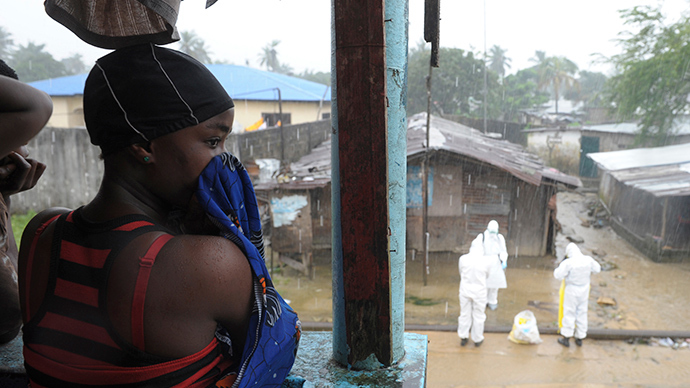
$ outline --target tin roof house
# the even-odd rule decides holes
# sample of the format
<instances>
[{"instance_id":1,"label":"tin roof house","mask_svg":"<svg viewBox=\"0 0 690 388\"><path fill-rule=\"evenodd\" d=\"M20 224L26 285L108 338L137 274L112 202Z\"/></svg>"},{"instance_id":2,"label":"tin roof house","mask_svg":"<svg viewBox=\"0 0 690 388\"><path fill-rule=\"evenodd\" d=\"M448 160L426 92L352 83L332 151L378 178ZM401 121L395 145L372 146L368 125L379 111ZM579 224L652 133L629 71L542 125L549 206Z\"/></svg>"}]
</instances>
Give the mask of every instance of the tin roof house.
<instances>
[{"instance_id":1,"label":"tin roof house","mask_svg":"<svg viewBox=\"0 0 690 388\"><path fill-rule=\"evenodd\" d=\"M592 153L587 156L598 166L601 176L598 194L610 213L610 222L615 231L643 253L654 261L667 261L678 260L690 256L690 143L663 147L634 149L612 152Z\"/></svg>"},{"instance_id":2,"label":"tin roof house","mask_svg":"<svg viewBox=\"0 0 690 388\"><path fill-rule=\"evenodd\" d=\"M430 235L429 250L436 251L466 252L472 240L485 229L491 219L497 220L504 235L511 255L541 256L551 252L556 231L547 202L562 188L575 188L581 186L580 180L545 166L540 159L527 152L519 145L485 136L479 131L455 122L432 116L430 122L429 147L426 147L426 113L421 113L408 118L407 147L407 231L406 246L410 255L422 250L422 185L421 162L427 151L429 160L428 231ZM254 188L270 203L272 219L271 243L275 250L282 253L301 256L302 270L308 272L310 249L330 248L330 199L331 143L327 140L291 166L289 178L279 182L257 183Z\"/></svg>"},{"instance_id":3,"label":"tin roof house","mask_svg":"<svg viewBox=\"0 0 690 388\"><path fill-rule=\"evenodd\" d=\"M265 122L267 127L276 126L279 120L284 124L297 124L330 118L330 102L331 90L329 86L295 77L244 66L221 64L207 64L209 69L235 101L235 132L240 132L246 128L251 128L260 121ZM84 85L88 74L82 74L31 82L30 85L49 94L54 102L54 110L47 126L65 128L84 127L83 110L83 95Z\"/></svg>"}]
</instances>

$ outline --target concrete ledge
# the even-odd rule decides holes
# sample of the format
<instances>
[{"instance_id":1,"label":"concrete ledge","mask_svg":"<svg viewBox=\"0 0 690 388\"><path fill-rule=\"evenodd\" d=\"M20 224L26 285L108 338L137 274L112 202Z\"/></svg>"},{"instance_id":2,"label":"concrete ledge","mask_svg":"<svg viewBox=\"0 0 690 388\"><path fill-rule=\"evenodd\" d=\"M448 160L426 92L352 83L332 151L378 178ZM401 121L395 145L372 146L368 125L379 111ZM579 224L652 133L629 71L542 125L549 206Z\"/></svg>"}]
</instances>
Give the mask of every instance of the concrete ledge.
<instances>
[{"instance_id":1,"label":"concrete ledge","mask_svg":"<svg viewBox=\"0 0 690 388\"><path fill-rule=\"evenodd\" d=\"M0 374L19 374L24 375L25 371L23 355L23 344L21 332L15 339L4 345L0 345Z\"/></svg>"},{"instance_id":2,"label":"concrete ledge","mask_svg":"<svg viewBox=\"0 0 690 388\"><path fill-rule=\"evenodd\" d=\"M303 388L324 387L370 387L422 388L426 386L426 379L428 340L426 335L411 333L404 333L405 356L397 365L387 368L370 371L356 371L347 369L332 359L332 332L314 332L304 331L302 335L295 363L290 375L306 379Z\"/></svg>"}]
</instances>

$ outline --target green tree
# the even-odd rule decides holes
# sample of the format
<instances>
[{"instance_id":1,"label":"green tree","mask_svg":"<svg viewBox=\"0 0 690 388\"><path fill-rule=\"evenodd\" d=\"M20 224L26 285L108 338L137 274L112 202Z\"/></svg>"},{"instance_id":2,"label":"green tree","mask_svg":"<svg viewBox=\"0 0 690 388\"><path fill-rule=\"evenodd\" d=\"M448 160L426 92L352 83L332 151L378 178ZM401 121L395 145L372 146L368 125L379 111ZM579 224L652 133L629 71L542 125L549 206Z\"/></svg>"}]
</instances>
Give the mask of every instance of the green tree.
<instances>
[{"instance_id":1,"label":"green tree","mask_svg":"<svg viewBox=\"0 0 690 388\"><path fill-rule=\"evenodd\" d=\"M259 55L260 62L260 66L265 66L267 71L275 71L280 68L280 63L278 59L278 53L276 48L280 44L280 40L274 40L262 48L262 51Z\"/></svg>"},{"instance_id":2,"label":"green tree","mask_svg":"<svg viewBox=\"0 0 690 388\"><path fill-rule=\"evenodd\" d=\"M0 26L0 59L4 60L4 61L9 63L10 58L11 60L11 55L14 48L14 43L12 38L11 40L11 33L7 32L4 28Z\"/></svg>"},{"instance_id":3,"label":"green tree","mask_svg":"<svg viewBox=\"0 0 690 388\"><path fill-rule=\"evenodd\" d=\"M673 123L676 116L687 111L690 91L690 19L687 14L681 15L676 23L668 23L658 8L646 6L638 6L621 12L621 17L625 20L625 24L639 28L637 33L627 33L627 37L618 40L623 52L610 58L617 74L610 78L606 86L606 100L612 103L617 114L623 120L638 119L641 127L637 140L639 144L665 145L673 129Z\"/></svg>"},{"instance_id":4,"label":"green tree","mask_svg":"<svg viewBox=\"0 0 690 388\"><path fill-rule=\"evenodd\" d=\"M503 119L506 121L514 121L517 117L518 112L522 110L534 108L546 103L549 99L549 93L544 91L540 91L538 87L538 76L537 67L530 67L530 68L519 70L516 74L507 76L504 80L503 84L504 90L504 96L502 100L502 105Z\"/></svg>"},{"instance_id":5,"label":"green tree","mask_svg":"<svg viewBox=\"0 0 690 388\"><path fill-rule=\"evenodd\" d=\"M511 59L506 56L507 51L496 45L494 45L490 50L488 54L489 64L489 69L493 71L498 74L501 80L503 80L505 76L506 69L510 69L511 67L510 63Z\"/></svg>"},{"instance_id":6,"label":"green tree","mask_svg":"<svg viewBox=\"0 0 690 388\"><path fill-rule=\"evenodd\" d=\"M72 75L81 74L87 72L87 68L83 61L81 54L73 54L71 57L65 58L60 61L64 65L65 69L65 75Z\"/></svg>"},{"instance_id":7,"label":"green tree","mask_svg":"<svg viewBox=\"0 0 690 388\"><path fill-rule=\"evenodd\" d=\"M569 89L578 87L578 83L575 76L578 71L578 67L575 63L564 57L554 56L545 59L537 68L539 79L539 86L541 89L552 88L555 100L555 110L558 114L558 104L561 94L561 88Z\"/></svg>"},{"instance_id":8,"label":"green tree","mask_svg":"<svg viewBox=\"0 0 690 388\"><path fill-rule=\"evenodd\" d=\"M202 63L212 63L210 56L210 51L207 47L204 40L197 35L194 31L182 31L180 34L179 46L179 50L193 57Z\"/></svg>"},{"instance_id":9,"label":"green tree","mask_svg":"<svg viewBox=\"0 0 690 388\"><path fill-rule=\"evenodd\" d=\"M565 99L569 100L582 102L585 107L599 107L604 106L603 97L603 93L607 78L603 73L586 71L580 71L578 80L579 88L574 88L563 93Z\"/></svg>"},{"instance_id":10,"label":"green tree","mask_svg":"<svg viewBox=\"0 0 690 388\"><path fill-rule=\"evenodd\" d=\"M293 75L294 71L290 65L282 64L278 58L278 54L277 47L280 43L280 40L274 40L263 47L261 53L258 55L260 63L260 66L265 66L267 71L275 72L280 74Z\"/></svg>"},{"instance_id":11,"label":"green tree","mask_svg":"<svg viewBox=\"0 0 690 388\"><path fill-rule=\"evenodd\" d=\"M18 49L13 52L10 65L15 69L20 79L24 82L29 82L46 79L60 77L65 75L65 65L52 57L52 55L44 50L45 45L37 45L30 41L26 46L19 45Z\"/></svg>"},{"instance_id":12,"label":"green tree","mask_svg":"<svg viewBox=\"0 0 690 388\"><path fill-rule=\"evenodd\" d=\"M537 67L541 67L546 61L547 57L545 52L544 51L536 50L535 52L535 56L531 58L530 57L530 61L534 62Z\"/></svg>"},{"instance_id":13,"label":"green tree","mask_svg":"<svg viewBox=\"0 0 690 388\"><path fill-rule=\"evenodd\" d=\"M330 86L331 84L331 72L314 72L310 70L305 70L303 73L296 75L296 77L315 82Z\"/></svg>"},{"instance_id":14,"label":"green tree","mask_svg":"<svg viewBox=\"0 0 690 388\"><path fill-rule=\"evenodd\" d=\"M483 102L484 62L476 57L474 53L458 49L440 47L439 51L440 65L432 70L432 114L449 114L479 117L483 116L483 109L478 109ZM429 72L430 51L419 46L410 50L408 61L408 103L407 110L409 115L427 111L427 79ZM488 76L487 117L496 118L501 114L500 102L501 98L497 75L491 71Z\"/></svg>"}]
</instances>

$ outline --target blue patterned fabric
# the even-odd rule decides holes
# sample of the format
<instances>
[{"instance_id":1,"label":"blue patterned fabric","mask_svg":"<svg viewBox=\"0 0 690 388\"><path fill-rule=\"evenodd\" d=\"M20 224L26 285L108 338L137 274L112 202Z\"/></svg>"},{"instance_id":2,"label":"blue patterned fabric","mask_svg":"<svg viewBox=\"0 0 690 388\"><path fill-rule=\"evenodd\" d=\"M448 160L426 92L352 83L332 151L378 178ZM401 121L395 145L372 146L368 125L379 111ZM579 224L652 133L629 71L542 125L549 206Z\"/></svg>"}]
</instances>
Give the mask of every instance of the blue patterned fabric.
<instances>
[{"instance_id":1,"label":"blue patterned fabric","mask_svg":"<svg viewBox=\"0 0 690 388\"><path fill-rule=\"evenodd\" d=\"M290 371L294 362L301 333L301 323L297 315L278 293L274 287L265 264L263 238L257 201L248 173L236 157L227 152L214 158L200 175L197 192L197 198L213 223L221 229L222 235L235 243L244 253L248 259L255 276L254 283L255 303L236 381L233 387L280 387ZM229 335L220 325L215 335L224 343L229 345ZM231 348L227 346L226 351L231 352Z\"/></svg>"}]
</instances>

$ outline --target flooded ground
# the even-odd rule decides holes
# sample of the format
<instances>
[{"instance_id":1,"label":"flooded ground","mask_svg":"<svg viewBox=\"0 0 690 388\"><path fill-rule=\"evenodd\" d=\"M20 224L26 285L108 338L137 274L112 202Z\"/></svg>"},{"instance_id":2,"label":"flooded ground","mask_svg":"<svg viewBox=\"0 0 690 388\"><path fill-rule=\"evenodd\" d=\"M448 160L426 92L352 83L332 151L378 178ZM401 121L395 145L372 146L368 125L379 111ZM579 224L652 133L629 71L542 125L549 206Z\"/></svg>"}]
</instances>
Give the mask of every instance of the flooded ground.
<instances>
[{"instance_id":1,"label":"flooded ground","mask_svg":"<svg viewBox=\"0 0 690 388\"><path fill-rule=\"evenodd\" d=\"M579 236L585 241L578 244L583 252L596 258L607 270L592 276L589 319L591 328L643 330L690 330L690 261L679 263L653 263L616 235L610 227L595 228L582 226L592 219L587 215L588 207L596 198L596 194L559 193L558 218L564 229L557 237L557 250L562 253L569 242L567 236ZM508 263L507 275L508 288L499 291L499 308L495 311L487 311L487 328L511 326L514 316L520 311L528 309L534 312L540 328L555 328L557 323L558 294L559 282L552 277L557 257L511 257ZM405 315L407 324L432 325L456 325L459 312L457 255L448 253L430 255L430 270L426 287L422 281L422 262L408 258L406 268L406 294ZM287 268L275 273L273 277L279 291L299 313L301 319L306 322L332 322L331 269L328 259L321 259L315 269L314 279L308 279ZM596 303L600 296L615 301L615 305L604 305Z\"/></svg>"},{"instance_id":2,"label":"flooded ground","mask_svg":"<svg viewBox=\"0 0 690 388\"><path fill-rule=\"evenodd\" d=\"M467 388L471 387L500 388L647 388L690 387L690 350L673 350L667 347L632 344L619 340L585 340L582 347L565 348L556 342L557 335L544 335L540 345L519 345L506 340L505 333L487 333L484 343L479 349L472 346L461 347L455 332L421 332L428 336L429 344L427 372L427 388Z\"/></svg>"}]
</instances>

